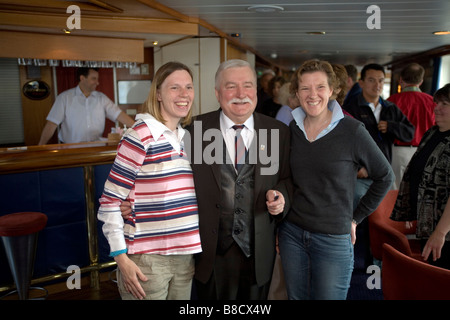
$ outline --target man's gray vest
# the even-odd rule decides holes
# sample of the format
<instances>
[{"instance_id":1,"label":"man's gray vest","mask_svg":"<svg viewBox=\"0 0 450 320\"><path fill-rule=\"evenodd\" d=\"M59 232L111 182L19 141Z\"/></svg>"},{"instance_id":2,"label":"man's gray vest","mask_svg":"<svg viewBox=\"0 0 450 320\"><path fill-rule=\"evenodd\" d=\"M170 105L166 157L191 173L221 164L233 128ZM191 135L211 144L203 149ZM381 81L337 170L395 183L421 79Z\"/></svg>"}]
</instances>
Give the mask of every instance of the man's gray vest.
<instances>
[{"instance_id":1,"label":"man's gray vest","mask_svg":"<svg viewBox=\"0 0 450 320\"><path fill-rule=\"evenodd\" d=\"M229 158L228 153L225 147L224 154L227 159L226 164L221 165L222 197L219 232L218 252L223 254L227 251L234 241L239 245L245 255L249 257L253 254L254 224L253 210L254 206L254 165L248 164L248 155L246 163L237 174L235 169Z\"/></svg>"}]
</instances>

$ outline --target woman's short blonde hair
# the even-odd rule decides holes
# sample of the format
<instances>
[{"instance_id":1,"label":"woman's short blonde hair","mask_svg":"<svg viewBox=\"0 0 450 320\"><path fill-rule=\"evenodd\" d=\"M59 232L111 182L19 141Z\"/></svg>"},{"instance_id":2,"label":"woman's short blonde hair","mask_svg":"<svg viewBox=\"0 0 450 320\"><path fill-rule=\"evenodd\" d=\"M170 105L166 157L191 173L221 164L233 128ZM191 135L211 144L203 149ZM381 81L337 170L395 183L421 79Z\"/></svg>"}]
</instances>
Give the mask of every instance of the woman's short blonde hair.
<instances>
[{"instance_id":1,"label":"woman's short blonde hair","mask_svg":"<svg viewBox=\"0 0 450 320\"><path fill-rule=\"evenodd\" d=\"M292 79L290 89L291 93L295 94L298 90L299 85L299 81L302 75L306 73L310 73L320 71L326 73L328 80L328 85L333 91L336 87L338 82L337 81L336 76L330 63L326 61L316 60L308 60L303 63L295 72Z\"/></svg>"},{"instance_id":2,"label":"woman's short blonde hair","mask_svg":"<svg viewBox=\"0 0 450 320\"><path fill-rule=\"evenodd\" d=\"M170 75L174 72L179 70L183 70L187 71L193 80L193 76L191 70L185 65L179 62L168 62L160 67L157 71L152 82L150 90L149 95L143 106L144 112L147 112L151 115L157 120L165 124L166 122L161 113L160 103L158 100L158 91L165 80ZM189 125L192 121L192 112L193 109L192 106L185 118L182 118L180 122L183 127Z\"/></svg>"}]
</instances>

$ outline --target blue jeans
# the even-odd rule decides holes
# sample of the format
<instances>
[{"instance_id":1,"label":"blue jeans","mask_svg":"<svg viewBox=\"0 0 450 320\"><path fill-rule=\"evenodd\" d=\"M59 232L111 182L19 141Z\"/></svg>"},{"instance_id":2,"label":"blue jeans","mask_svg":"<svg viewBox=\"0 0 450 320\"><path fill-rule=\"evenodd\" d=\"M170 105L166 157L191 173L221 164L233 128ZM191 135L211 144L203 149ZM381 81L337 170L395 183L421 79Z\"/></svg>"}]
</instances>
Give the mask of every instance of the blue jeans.
<instances>
[{"instance_id":1,"label":"blue jeans","mask_svg":"<svg viewBox=\"0 0 450 320\"><path fill-rule=\"evenodd\" d=\"M288 298L292 300L345 300L347 296L354 264L354 256L353 247L350 234L338 235L334 235L315 233L309 232L285 220L280 227L279 232L279 246L280 252L287 290Z\"/></svg>"}]
</instances>

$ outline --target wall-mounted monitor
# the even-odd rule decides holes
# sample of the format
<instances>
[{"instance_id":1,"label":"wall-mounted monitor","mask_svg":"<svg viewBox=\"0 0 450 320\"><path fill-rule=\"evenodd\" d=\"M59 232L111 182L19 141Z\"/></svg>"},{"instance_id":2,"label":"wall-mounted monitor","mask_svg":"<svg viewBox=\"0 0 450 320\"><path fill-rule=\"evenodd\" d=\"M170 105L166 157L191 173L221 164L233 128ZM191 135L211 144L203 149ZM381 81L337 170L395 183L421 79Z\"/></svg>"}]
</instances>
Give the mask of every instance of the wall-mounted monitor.
<instances>
[{"instance_id":1,"label":"wall-mounted monitor","mask_svg":"<svg viewBox=\"0 0 450 320\"><path fill-rule=\"evenodd\" d=\"M150 80L135 80L131 81L118 81L118 96L119 104L141 104L145 102L148 96L150 90L151 82Z\"/></svg>"}]
</instances>

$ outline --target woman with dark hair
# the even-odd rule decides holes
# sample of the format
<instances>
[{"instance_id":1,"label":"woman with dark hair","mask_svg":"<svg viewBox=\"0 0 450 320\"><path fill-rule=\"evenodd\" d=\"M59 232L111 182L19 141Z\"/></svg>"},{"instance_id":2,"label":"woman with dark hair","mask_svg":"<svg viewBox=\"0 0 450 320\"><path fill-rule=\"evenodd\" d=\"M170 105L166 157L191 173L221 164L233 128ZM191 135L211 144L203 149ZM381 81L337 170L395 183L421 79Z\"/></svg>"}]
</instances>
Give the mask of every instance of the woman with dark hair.
<instances>
[{"instance_id":1,"label":"woman with dark hair","mask_svg":"<svg viewBox=\"0 0 450 320\"><path fill-rule=\"evenodd\" d=\"M416 236L423 240L423 259L437 266L450 269L450 203L449 199L450 193L450 84L447 84L433 95L436 105L434 111L436 124L424 134L416 152L411 159L404 173L399 189L399 193L391 219L399 221L410 221L417 220Z\"/></svg>"}]
</instances>

